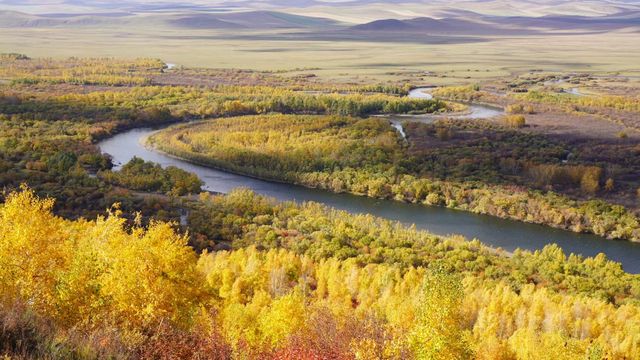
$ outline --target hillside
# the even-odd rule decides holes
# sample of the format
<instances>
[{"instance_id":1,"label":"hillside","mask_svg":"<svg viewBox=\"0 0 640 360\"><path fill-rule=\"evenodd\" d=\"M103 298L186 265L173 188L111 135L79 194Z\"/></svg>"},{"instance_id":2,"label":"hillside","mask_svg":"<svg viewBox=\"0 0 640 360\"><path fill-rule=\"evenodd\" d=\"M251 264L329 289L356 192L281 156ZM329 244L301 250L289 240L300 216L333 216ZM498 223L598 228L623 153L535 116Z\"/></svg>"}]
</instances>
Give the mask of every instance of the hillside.
<instances>
[{"instance_id":1,"label":"hillside","mask_svg":"<svg viewBox=\"0 0 640 360\"><path fill-rule=\"evenodd\" d=\"M484 15L470 11L448 11L442 18L428 17L378 19L364 24L350 25L327 18L297 15L285 12L269 11L210 12L184 10L168 13L164 12L142 14L118 12L86 14L59 13L38 15L6 10L0 12L0 27L25 29L68 28L128 27L133 30L152 27L156 29L177 30L197 29L242 30L297 30L303 32L313 31L313 37L339 39L351 36L360 37L369 33L392 33L433 34L458 36L525 35L570 31L597 32L623 30L640 31L640 11L626 12L593 17L570 15L549 15L540 17L520 16L500 16ZM393 36L387 38L376 35L368 40L393 40Z\"/></svg>"},{"instance_id":2,"label":"hillside","mask_svg":"<svg viewBox=\"0 0 640 360\"><path fill-rule=\"evenodd\" d=\"M286 29L295 28L299 29L320 27L325 29L336 26L337 22L327 19L295 15L271 11L252 11L247 12L223 13L219 14L201 13L180 15L175 19L169 20L169 23L175 26L185 28L214 28L237 29L241 28L248 29Z\"/></svg>"},{"instance_id":3,"label":"hillside","mask_svg":"<svg viewBox=\"0 0 640 360\"><path fill-rule=\"evenodd\" d=\"M325 29L335 28L339 24L332 20L314 17L303 16L271 11L253 11L226 13L219 13L197 12L186 10L173 13L162 13L140 14L131 13L55 14L36 15L21 12L0 10L0 28L76 28L120 26L130 26L133 30L146 26L153 26L168 29L294 29L321 28Z\"/></svg>"},{"instance_id":4,"label":"hillside","mask_svg":"<svg viewBox=\"0 0 640 360\"><path fill-rule=\"evenodd\" d=\"M543 32L573 31L612 31L625 29L640 30L640 12L622 13L597 17L575 16L562 16L558 15L538 17L519 16L515 17L507 16L486 16L466 11L462 16L454 13L454 17L437 18L423 17L403 20L397 19L386 19L353 26L349 30L355 31L382 32L386 31L416 33L421 32L444 34L475 35L496 35L531 34Z\"/></svg>"}]
</instances>

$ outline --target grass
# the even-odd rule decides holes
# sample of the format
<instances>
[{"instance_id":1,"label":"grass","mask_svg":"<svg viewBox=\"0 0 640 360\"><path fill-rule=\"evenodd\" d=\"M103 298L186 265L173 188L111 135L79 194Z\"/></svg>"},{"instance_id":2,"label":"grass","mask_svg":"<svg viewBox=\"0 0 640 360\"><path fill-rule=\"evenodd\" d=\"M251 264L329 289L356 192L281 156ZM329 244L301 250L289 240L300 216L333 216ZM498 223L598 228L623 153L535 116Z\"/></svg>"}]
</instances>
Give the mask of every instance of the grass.
<instances>
[{"instance_id":1,"label":"grass","mask_svg":"<svg viewBox=\"0 0 640 360\"><path fill-rule=\"evenodd\" d=\"M320 68L316 70L301 71L337 81L376 82L389 80L408 79L415 83L440 85L484 80L535 69L550 71L589 71L593 72L628 71L640 69L640 49L635 44L638 34L622 33L513 37L492 38L484 42L461 44L429 44L353 41L289 40L275 33L266 40L260 38L261 34L245 31L240 34L231 34L215 30L181 30L143 27L127 30L106 27L99 29L13 29L0 33L0 41L5 52L20 52L35 57L102 56L123 57L157 57L169 62L191 67L232 68L248 68L260 70L273 70L303 68ZM428 71L434 75L424 75Z\"/></svg>"}]
</instances>

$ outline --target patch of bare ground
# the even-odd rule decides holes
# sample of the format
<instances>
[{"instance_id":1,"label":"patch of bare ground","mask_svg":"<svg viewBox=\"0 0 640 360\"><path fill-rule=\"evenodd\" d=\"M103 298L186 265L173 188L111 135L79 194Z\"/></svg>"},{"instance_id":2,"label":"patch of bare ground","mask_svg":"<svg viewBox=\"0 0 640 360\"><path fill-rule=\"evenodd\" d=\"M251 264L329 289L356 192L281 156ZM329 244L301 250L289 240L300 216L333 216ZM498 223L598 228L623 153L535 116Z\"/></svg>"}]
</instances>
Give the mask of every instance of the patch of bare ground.
<instances>
[{"instance_id":1,"label":"patch of bare ground","mask_svg":"<svg viewBox=\"0 0 640 360\"><path fill-rule=\"evenodd\" d=\"M530 131L549 135L550 136L558 136L563 139L614 140L619 140L623 138L640 141L640 131L617 122L604 120L601 115L596 115L577 113L570 113L559 110L552 106L540 105L536 105L534 114L525 114L527 126L522 131ZM493 121L500 121L498 118Z\"/></svg>"}]
</instances>

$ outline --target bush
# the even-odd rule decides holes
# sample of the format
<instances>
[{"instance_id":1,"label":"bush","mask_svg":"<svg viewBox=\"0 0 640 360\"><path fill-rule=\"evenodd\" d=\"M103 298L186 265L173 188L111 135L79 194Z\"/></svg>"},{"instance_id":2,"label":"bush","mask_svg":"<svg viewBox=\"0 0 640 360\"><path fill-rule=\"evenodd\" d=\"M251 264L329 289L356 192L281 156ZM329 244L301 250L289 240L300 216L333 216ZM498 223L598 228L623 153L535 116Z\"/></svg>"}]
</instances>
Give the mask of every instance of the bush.
<instances>
[{"instance_id":1,"label":"bush","mask_svg":"<svg viewBox=\"0 0 640 360\"><path fill-rule=\"evenodd\" d=\"M523 128L526 124L526 120L524 116L522 115L508 115L509 116L506 116L504 122L505 120L506 125L516 128Z\"/></svg>"},{"instance_id":2,"label":"bush","mask_svg":"<svg viewBox=\"0 0 640 360\"><path fill-rule=\"evenodd\" d=\"M532 114L535 112L533 106L531 105L515 104L511 104L513 105L508 105L505 109L507 113L512 114Z\"/></svg>"},{"instance_id":3,"label":"bush","mask_svg":"<svg viewBox=\"0 0 640 360\"><path fill-rule=\"evenodd\" d=\"M595 167L590 167L589 170L585 172L581 180L581 188L584 193L591 194L595 194L599 190L600 186L600 178L602 175L602 169Z\"/></svg>"},{"instance_id":4,"label":"bush","mask_svg":"<svg viewBox=\"0 0 640 360\"><path fill-rule=\"evenodd\" d=\"M605 183L604 189L606 190L604 191L610 192L614 190L615 186L614 180L612 178L608 178Z\"/></svg>"},{"instance_id":5,"label":"bush","mask_svg":"<svg viewBox=\"0 0 640 360\"><path fill-rule=\"evenodd\" d=\"M454 134L452 129L450 128L442 127L438 127L436 130L436 136L439 140L444 141L446 141L452 139Z\"/></svg>"}]
</instances>

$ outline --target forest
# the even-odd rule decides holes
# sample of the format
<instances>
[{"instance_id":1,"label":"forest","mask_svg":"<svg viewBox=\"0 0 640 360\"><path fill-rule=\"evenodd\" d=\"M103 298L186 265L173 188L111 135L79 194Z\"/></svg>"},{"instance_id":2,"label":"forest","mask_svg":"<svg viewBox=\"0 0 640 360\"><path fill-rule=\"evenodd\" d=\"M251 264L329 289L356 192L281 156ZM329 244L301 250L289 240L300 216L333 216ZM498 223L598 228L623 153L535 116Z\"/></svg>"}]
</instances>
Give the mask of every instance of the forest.
<instances>
[{"instance_id":1,"label":"forest","mask_svg":"<svg viewBox=\"0 0 640 360\"><path fill-rule=\"evenodd\" d=\"M131 128L159 125L215 116L231 116L277 112L294 113L359 115L389 112L423 112L446 111L448 105L441 101L407 99L392 94L402 90L395 86L360 86L352 93L307 93L282 87L251 85L240 86L219 84L211 87L171 85L154 85L151 80L140 86L127 80L119 81L118 77L151 79L164 75L162 61L145 59L130 61L114 59L71 59L64 61L45 59L30 59L23 55L10 54L0 57L0 71L13 81L0 87L0 185L10 189L26 182L40 193L57 198L56 212L67 216L96 215L116 201L123 200L120 194L111 190L108 183L90 175L100 171L114 185L121 185L125 176L115 176L105 171L111 168L111 160L97 149L95 142ZM51 81L51 77L60 77L68 73L83 79L104 75L112 80L95 85L88 85L83 81ZM35 77L38 81L21 81L25 74ZM220 75L226 78L238 75L230 70ZM248 72L244 75L253 78L254 73ZM137 187L139 191L145 185L140 182ZM126 203L139 202L128 198ZM313 83L309 87L326 85ZM371 93L377 89L385 93ZM128 208L132 213L138 209Z\"/></svg>"},{"instance_id":2,"label":"forest","mask_svg":"<svg viewBox=\"0 0 640 360\"><path fill-rule=\"evenodd\" d=\"M157 192L175 196L181 196L189 194L197 194L202 192L202 188L203 182L195 175L176 167L171 166L163 168L158 164L134 157L131 161L123 165L119 171L98 171L97 177L109 184L121 186L129 189L150 192Z\"/></svg>"},{"instance_id":3,"label":"forest","mask_svg":"<svg viewBox=\"0 0 640 360\"><path fill-rule=\"evenodd\" d=\"M467 105L445 100L491 102L495 96L478 84L442 87L433 92L441 99L421 100L403 96L416 86L406 82L336 83L283 71L170 68L156 59L127 60L103 58L38 59L18 54L0 55L0 255L0 357L10 359L489 359L640 359L640 278L603 254L591 257L565 253L557 244L535 251L496 249L458 235L440 236L369 215L355 215L316 203L279 202L242 188L222 195L204 192L204 180L184 170L135 158L120 164L101 152L97 142L130 129L171 126L149 138L154 148L204 165L330 191L457 209L627 240L640 240L640 223L633 208L607 201L610 194L635 192L639 156L619 160L616 153L630 149L626 146L581 148L561 138L530 132L531 115L543 101L521 99L513 93L508 113L527 118L523 127L504 119L477 121L445 118ZM405 139L389 121L399 115L437 114L437 122L401 121Z\"/></svg>"},{"instance_id":4,"label":"forest","mask_svg":"<svg viewBox=\"0 0 640 360\"><path fill-rule=\"evenodd\" d=\"M351 216L314 205L278 204L243 190L225 196L203 197L189 222L204 222L233 244L234 250L196 253L185 236L175 231L169 223L154 222L145 228L138 225L127 227L117 208L94 220L66 220L51 214L53 200L38 198L29 188L9 194L0 211L0 265L3 351L40 358L52 357L237 358L293 359L325 357L351 359L606 359L627 359L640 357L638 344L640 283L637 276L624 274L618 265L601 256L591 259L565 255L554 246L535 253L518 252L511 258L497 254L475 242L440 238L367 216Z\"/></svg>"}]
</instances>

